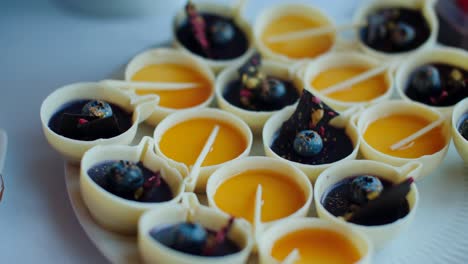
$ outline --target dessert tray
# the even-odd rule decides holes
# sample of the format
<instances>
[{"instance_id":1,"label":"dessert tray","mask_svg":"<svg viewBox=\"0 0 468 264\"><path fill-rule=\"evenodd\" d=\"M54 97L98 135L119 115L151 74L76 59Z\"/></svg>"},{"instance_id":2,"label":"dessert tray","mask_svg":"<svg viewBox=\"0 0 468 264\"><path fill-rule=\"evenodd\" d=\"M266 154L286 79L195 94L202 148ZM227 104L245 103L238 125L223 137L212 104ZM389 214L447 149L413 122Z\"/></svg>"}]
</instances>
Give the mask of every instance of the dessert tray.
<instances>
[{"instance_id":1,"label":"dessert tray","mask_svg":"<svg viewBox=\"0 0 468 264\"><path fill-rule=\"evenodd\" d=\"M468 257L465 253L468 246L468 195L468 169L458 155L452 143L443 164L429 176L418 182L418 186L421 198L414 222L394 240L381 250L376 252L374 256L373 263L468 263ZM136 236L126 236L111 232L98 225L92 218L81 197L79 186L79 166L65 163L64 167L67 189L71 204L78 219L84 230L90 239L104 256L112 263L141 263L137 246ZM252 149L251 155L263 155L263 149L261 139L256 135ZM143 123L139 128L139 134L134 142L139 142L142 136L151 134L153 129ZM198 197L206 205L206 198L203 194ZM252 255L249 263L256 263L256 256ZM309 217L315 217L313 205Z\"/></svg>"},{"instance_id":2,"label":"dessert tray","mask_svg":"<svg viewBox=\"0 0 468 264\"><path fill-rule=\"evenodd\" d=\"M466 252L468 248L468 188L468 166L460 157L455 148L454 144L450 142L449 150L442 164L433 171L430 176L418 180L417 184L421 198L416 213L415 218L411 225L383 248L374 252L373 257L373 263L468 263L468 256ZM136 236L127 236L112 232L99 225L92 217L82 198L80 191L80 167L74 163L65 162L64 167L66 185L71 204L78 219L85 232L101 253L112 263L142 263ZM136 134L133 138L132 145L136 145L145 136L153 136L154 127L143 123L139 124L135 123L133 129ZM256 130L249 156L265 156L262 138ZM354 41L342 41L345 43L338 43L336 51L354 51L358 49ZM138 107L144 109L155 104L154 98L145 98ZM259 263L256 251L250 255L248 263L253 264ZM306 217L317 217L314 205L312 205ZM203 205L208 204L206 195L198 194L198 198ZM158 118L149 123L154 125L162 121ZM211 65L214 71L218 68ZM390 89L388 97L392 96Z\"/></svg>"}]
</instances>

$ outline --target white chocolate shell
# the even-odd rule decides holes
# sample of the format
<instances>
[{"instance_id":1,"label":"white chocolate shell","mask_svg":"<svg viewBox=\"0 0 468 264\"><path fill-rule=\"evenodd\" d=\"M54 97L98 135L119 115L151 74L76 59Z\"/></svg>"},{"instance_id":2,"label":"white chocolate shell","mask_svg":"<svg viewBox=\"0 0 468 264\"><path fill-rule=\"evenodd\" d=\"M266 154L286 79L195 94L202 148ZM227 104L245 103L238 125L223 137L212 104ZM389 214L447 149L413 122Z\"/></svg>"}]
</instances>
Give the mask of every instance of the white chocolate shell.
<instances>
[{"instance_id":1,"label":"white chocolate shell","mask_svg":"<svg viewBox=\"0 0 468 264\"><path fill-rule=\"evenodd\" d=\"M285 4L279 4L273 5L263 10L256 18L254 26L254 35L257 48L264 58L284 63L292 64L305 59L315 59L313 58L303 58L301 59L291 58L283 54L280 54L273 51L263 42L262 37L266 27L273 21L287 15L296 15L304 17L309 17L322 23L328 26L335 26L334 22L324 12L317 8L310 5L302 4ZM337 35L333 33L334 43L329 51L325 52L324 54L333 50L337 44Z\"/></svg>"},{"instance_id":2,"label":"white chocolate shell","mask_svg":"<svg viewBox=\"0 0 468 264\"><path fill-rule=\"evenodd\" d=\"M353 120L353 114L362 110L362 107L355 107L351 108L337 117L332 121L332 125L338 128L344 128L346 133L352 141L354 148L352 152L345 158L332 163L317 165L304 164L287 160L275 153L271 148L271 146L277 134L280 130L283 123L291 117L297 106L290 106L274 114L265 124L262 134L265 156L289 162L303 171L309 178L314 183L320 173L328 167L336 165L345 160L356 159L361 141L357 128Z\"/></svg>"},{"instance_id":3,"label":"white chocolate shell","mask_svg":"<svg viewBox=\"0 0 468 264\"><path fill-rule=\"evenodd\" d=\"M407 196L410 209L408 214L404 217L399 219L392 223L378 226L365 226L347 222L343 218L336 217L326 210L322 203L323 198L332 186L341 181L352 176L365 175L374 175L392 182L397 183L401 182L409 177L418 178L420 175L422 164L418 162L412 162L400 167L395 167L379 162L367 160L355 160L353 161L347 161L326 170L320 175L315 184L314 196L316 209L319 217L330 222L347 226L352 228L367 235L377 249L381 249L385 244L397 236L401 232L408 228L413 220L415 215L419 200L419 195L416 185L412 183L410 191Z\"/></svg>"},{"instance_id":4,"label":"white chocolate shell","mask_svg":"<svg viewBox=\"0 0 468 264\"><path fill-rule=\"evenodd\" d=\"M381 66L381 62L378 60L370 56L355 52L338 52L325 55L312 62L306 67L304 81L304 87L318 97L328 105L338 111L344 111L357 105L362 105L366 106L370 104L384 101L390 99L393 93L393 76L391 66L381 74L385 74L386 88L386 92L378 97L366 102L346 102L331 98L317 90L312 84L313 80L321 73L326 70L334 68L352 66L361 67L365 67L369 69L375 68Z\"/></svg>"},{"instance_id":5,"label":"white chocolate shell","mask_svg":"<svg viewBox=\"0 0 468 264\"><path fill-rule=\"evenodd\" d=\"M357 125L361 139L361 144L360 151L364 158L371 160L379 161L394 166L402 166L409 162L414 161L422 163L423 167L421 173L421 177L429 175L433 170L437 168L446 156L451 140L450 123L447 119L443 124L443 135L445 138L445 147L439 151L431 155L425 155L415 159L402 158L391 156L376 150L365 141L364 134L370 123L380 118L395 114L407 114L416 115L434 122L435 120L446 117L438 111L419 103L409 102L401 100L390 100L370 107L363 111L359 118Z\"/></svg>"},{"instance_id":6,"label":"white chocolate shell","mask_svg":"<svg viewBox=\"0 0 468 264\"><path fill-rule=\"evenodd\" d=\"M223 94L229 83L234 80L239 79L238 69L241 65L233 65L221 71L216 80L216 97L218 106L222 109L232 113L246 122L255 134L260 134L266 121L275 113L279 111L252 111L243 109L232 104L224 98ZM262 62L261 71L265 73L268 76L276 77L280 79L292 81L299 93L299 96L302 92L303 86L301 81L293 75L287 65L267 60Z\"/></svg>"},{"instance_id":7,"label":"white chocolate shell","mask_svg":"<svg viewBox=\"0 0 468 264\"><path fill-rule=\"evenodd\" d=\"M196 196L192 193L185 193L182 204L177 204L161 206L154 210L149 211L140 218L138 230L138 246L144 263L169 263L192 264L207 264L216 263L233 264L246 263L252 249L254 242L251 229L249 225L245 220L239 219L235 219L233 226L229 233L228 237L234 241L242 249L239 252L221 257L205 257L186 254L172 249L162 244L150 236L150 231L154 228L160 226L167 226L187 221L201 224L204 227L211 230L218 230L225 226L230 217L225 214L199 204Z\"/></svg>"},{"instance_id":8,"label":"white chocolate shell","mask_svg":"<svg viewBox=\"0 0 468 264\"><path fill-rule=\"evenodd\" d=\"M315 218L298 218L294 219L289 219L274 225L265 232L261 237L259 241L259 264L277 264L281 263L271 256L271 252L274 245L279 239L291 233L306 229L319 229L332 231L344 236L349 239L352 244L357 248L361 256L362 256L358 263L361 264L367 264L371 263L373 252L373 245L366 236L359 232L341 225Z\"/></svg>"},{"instance_id":9,"label":"white chocolate shell","mask_svg":"<svg viewBox=\"0 0 468 264\"><path fill-rule=\"evenodd\" d=\"M215 77L214 74L208 65L202 61L192 56L190 56L178 50L167 48L158 48L145 51L134 57L128 64L125 70L125 80L131 81L133 76L140 70L145 67L156 64L176 64L190 67L195 71L204 76L211 84L212 91L208 99L196 106L187 109L201 108L208 107L213 100L214 96ZM174 109L161 106L156 106L156 109L146 122L155 126L164 118L173 112L180 111L179 109ZM132 94L135 95L135 89L131 89Z\"/></svg>"},{"instance_id":10,"label":"white chocolate shell","mask_svg":"<svg viewBox=\"0 0 468 264\"><path fill-rule=\"evenodd\" d=\"M217 60L209 59L193 53L182 44L179 41L175 33L179 26L187 19L185 8L181 9L174 18L172 27L173 32L174 46L188 54L204 61L216 74L226 67L232 64L236 64L244 61L252 55L254 51L254 39L252 33L251 27L247 21L241 15L236 13L237 10L232 7L214 2L215 1L196 1L195 3L198 11L202 13L211 13L226 17L232 17L237 26L239 26L246 36L249 43L248 50L244 54L237 58L225 60Z\"/></svg>"},{"instance_id":11,"label":"white chocolate shell","mask_svg":"<svg viewBox=\"0 0 468 264\"><path fill-rule=\"evenodd\" d=\"M214 208L218 211L222 211L215 202L214 197L218 188L227 180L234 177L239 174L251 170L270 170L279 173L293 182L301 189L306 199L304 205L292 214L283 218L268 222L262 222L260 230L256 230L257 233L261 233L275 223L278 223L286 219L306 216L312 203L313 197L313 190L312 185L306 175L299 169L287 162L267 157L247 157L229 163L221 167L213 173L208 181L206 190L207 198L209 206ZM258 227L257 223L252 223ZM253 199L252 203L256 202Z\"/></svg>"},{"instance_id":12,"label":"white chocolate shell","mask_svg":"<svg viewBox=\"0 0 468 264\"><path fill-rule=\"evenodd\" d=\"M362 6L355 14L353 20L355 24L365 24L367 16L376 10L381 8L396 7L402 7L414 9L420 9L429 26L431 32L427 40L422 45L415 49L407 52L391 53L387 53L376 50L368 46L360 40L360 30L356 30L356 36L359 48L365 53L383 60L393 59L404 60L409 55L423 50L435 46L439 29L439 25L434 6L437 1L431 0L374 0L368 2L368 4Z\"/></svg>"},{"instance_id":13,"label":"white chocolate shell","mask_svg":"<svg viewBox=\"0 0 468 264\"><path fill-rule=\"evenodd\" d=\"M445 47L443 48L438 48L428 49L413 55L406 60L405 60L398 66L395 77L395 83L398 93L403 100L414 101L408 97L405 92L410 76L416 69L422 66L433 63L441 63L456 66L468 71L468 52L462 49ZM450 115L452 113L454 106L439 107L431 106L431 107L442 112L442 113Z\"/></svg>"},{"instance_id":14,"label":"white chocolate shell","mask_svg":"<svg viewBox=\"0 0 468 264\"><path fill-rule=\"evenodd\" d=\"M460 133L458 129L458 126L464 114L468 113L468 98L466 98L460 102L455 106L452 117L452 123L451 127L454 144L459 154L466 164L468 164L468 140L465 139Z\"/></svg>"},{"instance_id":15,"label":"white chocolate shell","mask_svg":"<svg viewBox=\"0 0 468 264\"><path fill-rule=\"evenodd\" d=\"M186 164L174 160L166 156L159 147L159 144L165 132L174 126L178 124L192 119L205 118L219 120L228 124L239 131L246 141L246 148L236 159L248 156L252 146L253 140L253 136L251 131L247 124L238 117L228 112L217 109L209 108L202 109L196 109L180 111L172 114L167 117L157 126L154 132L155 148L156 153L166 160L183 175L184 178L188 176L190 168ZM205 187L209 177L216 169L231 161L227 161L220 164L209 166L200 167L200 173L195 189L196 192L205 192Z\"/></svg>"},{"instance_id":16,"label":"white chocolate shell","mask_svg":"<svg viewBox=\"0 0 468 264\"><path fill-rule=\"evenodd\" d=\"M138 98L133 97L117 89L111 88L99 83L87 82L89 83L78 83L67 85L58 89L49 95L43 102L41 106L40 113L43 131L50 145L71 162L79 162L85 151L97 145L122 144L130 144L136 135L138 124L147 119L153 112L159 101L157 96L145 96ZM107 139L99 139L91 141L74 140L60 135L52 131L48 124L51 118L61 107L70 102L84 99L99 99L116 104L125 110L133 113L132 118L132 126L126 131L115 137Z\"/></svg>"},{"instance_id":17,"label":"white chocolate shell","mask_svg":"<svg viewBox=\"0 0 468 264\"><path fill-rule=\"evenodd\" d=\"M182 177L178 171L171 167L166 161L159 157L154 152L154 141L149 137L144 137L138 146L115 145L107 146L96 146L85 153L81 162L80 183L80 190L84 202L94 219L101 225L107 229L120 233L127 234L135 234L137 230L138 222L141 215L147 210L154 209L157 211L160 206L176 204L180 200L185 188ZM167 183L171 189L174 197L169 201L157 203L146 203L128 200L117 196L107 191L97 184L88 174L88 170L106 161L112 161L115 160L122 160L136 162L142 162L145 167L154 172L160 171L162 177Z\"/></svg>"}]
</instances>

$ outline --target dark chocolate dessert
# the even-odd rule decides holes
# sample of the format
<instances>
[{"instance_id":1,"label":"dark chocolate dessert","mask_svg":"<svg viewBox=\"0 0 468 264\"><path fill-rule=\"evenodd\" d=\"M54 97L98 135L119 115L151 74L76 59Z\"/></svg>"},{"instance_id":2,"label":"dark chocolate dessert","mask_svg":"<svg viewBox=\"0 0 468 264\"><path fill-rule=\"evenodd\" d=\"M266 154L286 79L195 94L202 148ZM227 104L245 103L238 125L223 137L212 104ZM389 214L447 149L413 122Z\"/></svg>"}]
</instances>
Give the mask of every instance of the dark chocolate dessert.
<instances>
[{"instance_id":1,"label":"dark chocolate dessert","mask_svg":"<svg viewBox=\"0 0 468 264\"><path fill-rule=\"evenodd\" d=\"M393 7L395 8L387 8L379 9L368 15L367 20L367 25L363 28L362 28L360 33L362 41L368 46L374 49L382 52L391 53L405 52L413 50L422 45L429 37L431 33L428 23L420 10L405 8Z\"/></svg>"},{"instance_id":2,"label":"dark chocolate dessert","mask_svg":"<svg viewBox=\"0 0 468 264\"><path fill-rule=\"evenodd\" d=\"M458 126L458 130L463 137L467 140L468 140L468 113L465 113L460 120L460 122Z\"/></svg>"},{"instance_id":3,"label":"dark chocolate dessert","mask_svg":"<svg viewBox=\"0 0 468 264\"><path fill-rule=\"evenodd\" d=\"M406 197L410 189L410 186L413 181L411 178L400 184L395 184L387 180L371 175L361 175L347 178L333 185L323 196L321 201L326 210L337 217L342 217L349 222L361 225L370 226L382 225L392 223L401 218L405 217L409 212L409 204Z\"/></svg>"},{"instance_id":4,"label":"dark chocolate dessert","mask_svg":"<svg viewBox=\"0 0 468 264\"><path fill-rule=\"evenodd\" d=\"M272 144L271 149L280 156L288 160L305 164L316 165L331 163L343 159L352 153L354 149L353 143L350 138L346 133L344 128L339 128L332 126L329 122L339 114L310 93L304 89L296 110L288 120L284 122Z\"/></svg>"},{"instance_id":5,"label":"dark chocolate dessert","mask_svg":"<svg viewBox=\"0 0 468 264\"><path fill-rule=\"evenodd\" d=\"M439 22L438 42L439 42L445 45L462 48L468 51L468 0L444 0L437 2L436 9Z\"/></svg>"},{"instance_id":6,"label":"dark chocolate dessert","mask_svg":"<svg viewBox=\"0 0 468 264\"><path fill-rule=\"evenodd\" d=\"M150 233L151 237L168 247L181 252L193 255L209 257L218 257L236 253L241 250L239 246L227 238L227 234L232 226L233 217L225 227L218 231L209 230L196 223L183 223L162 227L157 227L151 230Z\"/></svg>"},{"instance_id":7,"label":"dark chocolate dessert","mask_svg":"<svg viewBox=\"0 0 468 264\"><path fill-rule=\"evenodd\" d=\"M193 3L190 0L186 6L187 20L182 23L176 30L176 37L183 46L192 52L203 57L215 60L227 60L239 57L247 51L249 46L249 41L245 32L242 31L232 18L210 13L199 13Z\"/></svg>"},{"instance_id":8,"label":"dark chocolate dessert","mask_svg":"<svg viewBox=\"0 0 468 264\"><path fill-rule=\"evenodd\" d=\"M107 191L122 198L134 201L151 203L168 201L172 199L173 195L169 185L167 183L161 176L160 172L154 172L145 167L141 162L136 163L122 160L120 161L109 161L96 165L87 171L92 180L96 182L100 186Z\"/></svg>"},{"instance_id":9,"label":"dark chocolate dessert","mask_svg":"<svg viewBox=\"0 0 468 264\"><path fill-rule=\"evenodd\" d=\"M65 105L52 116L48 125L53 132L68 138L77 140L90 141L102 138L102 139L111 138L119 135L128 130L132 125L132 114L127 112L117 105L100 100L89 100L80 100L71 102Z\"/></svg>"},{"instance_id":10,"label":"dark chocolate dessert","mask_svg":"<svg viewBox=\"0 0 468 264\"><path fill-rule=\"evenodd\" d=\"M239 79L234 80L229 83L226 88L223 95L225 99L233 105L246 110L253 111L272 111L279 110L287 106L295 103L299 97L299 93L292 81L282 80L272 76L266 76L261 70L261 58L259 54L255 54L242 66L238 69L239 75Z\"/></svg>"},{"instance_id":11,"label":"dark chocolate dessert","mask_svg":"<svg viewBox=\"0 0 468 264\"><path fill-rule=\"evenodd\" d=\"M413 100L432 106L437 106L441 107L446 106L453 106L463 99L468 97L468 72L460 67L439 63L435 64L430 64L422 66L414 71L410 76L405 91L406 95Z\"/></svg>"}]
</instances>

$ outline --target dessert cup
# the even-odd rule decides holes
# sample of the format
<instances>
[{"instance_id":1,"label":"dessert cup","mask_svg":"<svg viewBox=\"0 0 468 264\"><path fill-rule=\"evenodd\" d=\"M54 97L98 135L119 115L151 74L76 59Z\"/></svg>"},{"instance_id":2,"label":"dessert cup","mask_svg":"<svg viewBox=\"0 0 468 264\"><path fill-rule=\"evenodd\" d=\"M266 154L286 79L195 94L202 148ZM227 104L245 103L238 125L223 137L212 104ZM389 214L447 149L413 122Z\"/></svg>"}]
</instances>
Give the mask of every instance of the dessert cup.
<instances>
[{"instance_id":1,"label":"dessert cup","mask_svg":"<svg viewBox=\"0 0 468 264\"><path fill-rule=\"evenodd\" d=\"M402 100L392 100L372 106L363 111L358 120L357 125L361 139L360 151L364 158L371 160L379 161L394 166L402 166L410 162L415 161L422 163L421 177L429 175L433 170L437 168L446 156L451 138L450 131L450 122L446 119L442 125L442 131L445 143L444 147L437 152L430 155L424 155L418 158L402 158L388 155L377 150L366 142L364 138L364 134L370 124L371 123L381 118L387 117L393 114L411 114L431 121L435 121L445 117L443 114L422 104L404 101Z\"/></svg>"},{"instance_id":2,"label":"dessert cup","mask_svg":"<svg viewBox=\"0 0 468 264\"><path fill-rule=\"evenodd\" d=\"M58 89L48 96L42 103L40 113L43 131L50 145L66 158L69 161L78 163L85 151L97 145L122 144L130 144L133 140L137 132L138 124L147 119L153 112L158 102L158 97L150 95L138 98L129 95L119 90L107 87L103 84L88 82L90 83L78 83L67 85ZM48 123L52 117L61 107L70 102L83 99L99 99L116 104L123 109L132 113L132 125L128 130L117 136L106 139L99 139L91 141L87 141L71 139L58 134L51 130Z\"/></svg>"},{"instance_id":3,"label":"dessert cup","mask_svg":"<svg viewBox=\"0 0 468 264\"><path fill-rule=\"evenodd\" d=\"M124 234L135 234L137 230L138 222L141 215L146 211L150 209L157 208L166 204L172 206L179 201L185 188L182 177L178 171L170 166L166 161L159 157L154 152L154 141L149 137L144 137L140 143L136 146L115 145L107 146L96 146L85 153L81 162L80 177L80 188L82 197L84 202L94 219L101 225L107 229ZM173 198L166 202L154 203L146 203L124 199L107 191L95 182L88 173L88 170L101 163L113 160L123 160L137 162L142 162L144 166L153 171L160 171L162 177L168 184L173 194Z\"/></svg>"},{"instance_id":4,"label":"dessert cup","mask_svg":"<svg viewBox=\"0 0 468 264\"><path fill-rule=\"evenodd\" d=\"M275 113L280 110L272 111L253 111L244 109L234 105L225 99L223 95L229 83L234 80L239 79L238 69L239 65L233 65L223 70L218 76L216 80L216 97L218 105L220 108L233 114L239 117L246 122L255 134L260 134L266 121ZM300 94L303 88L302 82L293 74L291 72L288 66L284 64L266 60L267 61L262 62L261 71L265 73L268 76L278 77L279 79L292 81L294 85Z\"/></svg>"},{"instance_id":5,"label":"dessert cup","mask_svg":"<svg viewBox=\"0 0 468 264\"><path fill-rule=\"evenodd\" d=\"M356 126L352 120L355 113L362 111L362 107L353 107L343 113L332 121L331 125L338 128L344 128L346 133L351 140L354 147L352 152L347 156L344 159L331 163L317 165L303 164L285 159L277 154L272 150L271 146L283 123L295 112L295 106L290 106L276 113L266 122L262 132L262 136L265 156L288 162L292 164L304 172L313 183L322 171L331 166L338 164L344 160L352 159L356 159L358 152L361 140Z\"/></svg>"},{"instance_id":6,"label":"dessert cup","mask_svg":"<svg viewBox=\"0 0 468 264\"><path fill-rule=\"evenodd\" d=\"M373 57L355 52L338 52L325 55L310 63L305 70L304 84L305 88L309 90L327 104L331 107L338 111L344 111L352 107L359 105L367 106L367 105L380 102L387 100L392 96L393 90L393 84L392 67L388 67L384 72L380 73L385 76L386 88L386 92L375 98L369 101L357 102L347 102L332 98L324 94L313 86L312 82L319 74L326 70L334 68L343 67L362 67L370 69L381 66L381 62Z\"/></svg>"},{"instance_id":7,"label":"dessert cup","mask_svg":"<svg viewBox=\"0 0 468 264\"><path fill-rule=\"evenodd\" d=\"M323 198L327 191L334 185L347 178L358 175L374 175L394 183L398 183L409 177L418 178L423 166L420 162L411 162L399 167L395 167L379 162L367 160L355 160L353 161L346 161L336 166L329 168L321 173L317 180L315 185L314 196L316 209L319 217L332 223L345 225L354 229L367 235L377 249L381 249L386 243L395 237L409 226L414 218L418 204L419 196L417 188L415 184L411 184L411 188L406 198L409 204L409 212L406 216L395 221L389 224L373 226L368 226L360 225L348 222L341 218L335 216L328 211L322 203Z\"/></svg>"},{"instance_id":8,"label":"dessert cup","mask_svg":"<svg viewBox=\"0 0 468 264\"><path fill-rule=\"evenodd\" d=\"M298 218L294 219L289 219L274 225L265 232L261 237L258 243L259 245L259 254L260 264L264 264L281 263L272 257L271 251L275 243L284 236L304 229L317 229L335 232L349 239L351 243L356 247L362 257L361 258L358 263L363 264L371 263L373 251L373 245L365 235L355 230L330 222L315 218Z\"/></svg>"},{"instance_id":9,"label":"dessert cup","mask_svg":"<svg viewBox=\"0 0 468 264\"><path fill-rule=\"evenodd\" d=\"M186 121L203 118L220 121L232 126L235 129L243 136L246 142L246 147L243 152L238 155L235 159L237 159L248 156L250 152L253 140L252 132L251 131L246 123L236 116L230 113L221 110L210 108L203 109L195 109L182 111L172 114L162 121L156 128L154 132L155 148L156 153L169 162L169 164L178 170L182 174L184 178L189 175L190 167L183 163L170 158L160 149L160 142L166 131L175 126ZM204 166L200 168L200 174L196 183L195 190L198 192L204 192L208 177L219 167L230 161L227 161L219 164L208 166Z\"/></svg>"},{"instance_id":10,"label":"dessert cup","mask_svg":"<svg viewBox=\"0 0 468 264\"><path fill-rule=\"evenodd\" d=\"M334 26L334 23L324 12L317 8L310 5L302 4L291 4L281 4L273 5L263 10L256 18L253 31L254 31L255 40L257 48L264 58L284 63L290 64L302 61L302 60L313 59L330 51L333 50L337 43L337 38L336 33L332 34L333 43L328 51L311 58L306 57L304 58L293 58L283 54L277 53L267 46L262 39L263 34L268 25L275 20L287 15L295 15L310 18L325 26Z\"/></svg>"},{"instance_id":11,"label":"dessert cup","mask_svg":"<svg viewBox=\"0 0 468 264\"><path fill-rule=\"evenodd\" d=\"M166 107L160 105L156 106L156 110L151 115L146 122L152 125L157 125L160 121L171 113L186 109L197 109L207 107L212 102L215 93L214 89L215 81L215 77L209 66L202 61L192 56L190 56L178 50L167 48L159 48L155 49L152 49L139 54L132 59L127 66L125 72L125 80L130 81L136 73L147 66L159 64L173 64L192 68L195 71L206 79L210 84L212 91L207 99L198 105L189 108L177 109ZM132 95L136 95L135 89L130 90Z\"/></svg>"},{"instance_id":12,"label":"dessert cup","mask_svg":"<svg viewBox=\"0 0 468 264\"><path fill-rule=\"evenodd\" d=\"M395 83L397 91L401 98L408 101L414 101L406 95L405 90L411 73L419 67L433 63L441 63L456 66L468 70L468 53L462 49L443 47L428 49L413 55L408 59L403 61L398 67L395 76ZM439 107L435 106L429 106L440 111L445 114L449 115L453 112L454 105L452 106Z\"/></svg>"},{"instance_id":13,"label":"dessert cup","mask_svg":"<svg viewBox=\"0 0 468 264\"><path fill-rule=\"evenodd\" d=\"M380 8L397 7L401 7L413 9L420 9L430 29L430 34L427 40L417 48L413 50L405 52L389 53L376 50L364 44L360 37L360 33L357 29L356 36L359 47L363 52L379 59L385 60L392 59L403 60L410 54L418 52L431 47L435 46L437 40L437 36L439 28L438 20L434 10L435 0L373 0L359 9L355 14L353 20L355 24L361 24L366 23L366 18L368 14Z\"/></svg>"},{"instance_id":14,"label":"dessert cup","mask_svg":"<svg viewBox=\"0 0 468 264\"><path fill-rule=\"evenodd\" d=\"M140 219L138 229L138 247L144 263L185 263L189 264L222 263L246 263L253 246L254 241L251 235L251 229L248 223L241 219L235 219L234 223L228 237L238 244L242 251L221 257L206 257L187 254L174 250L162 244L150 236L150 231L157 226L166 226L188 221L198 223L200 223L203 227L214 230L219 230L227 223L230 217L213 209L200 205L196 197L193 193L187 193L183 195L183 200L182 204L166 205L159 207L144 214Z\"/></svg>"},{"instance_id":15,"label":"dessert cup","mask_svg":"<svg viewBox=\"0 0 468 264\"><path fill-rule=\"evenodd\" d=\"M196 4L198 10L202 13L211 13L227 17L232 17L234 21L240 28L246 36L249 43L248 49L244 54L237 58L224 60L217 60L206 58L192 52L179 41L175 33L177 29L187 18L185 11L185 9L181 9L174 18L173 23L174 46L188 54L202 60L216 73L217 73L227 66L244 61L252 55L254 51L254 37L253 39L251 28L248 22L243 18L241 13L237 13L238 10L232 7L210 1L197 1Z\"/></svg>"},{"instance_id":16,"label":"dessert cup","mask_svg":"<svg viewBox=\"0 0 468 264\"><path fill-rule=\"evenodd\" d=\"M297 210L291 214L282 218L266 222L261 222L261 226L256 226L256 223L252 223L255 227L255 233L261 233L275 223L280 222L286 219L306 216L312 203L313 195L312 185L305 174L294 166L284 161L279 161L272 158L264 157L247 157L229 163L216 170L211 176L208 181L206 189L207 198L209 206L214 208L218 211L223 211L216 202L214 197L219 187L228 180L244 172L252 170L261 170L272 171L281 174L286 179L290 180L297 185L303 193L305 198L305 203ZM255 199L252 199L252 204L255 204Z\"/></svg>"},{"instance_id":17,"label":"dessert cup","mask_svg":"<svg viewBox=\"0 0 468 264\"><path fill-rule=\"evenodd\" d=\"M455 106L452 117L452 123L451 125L452 129L452 133L454 144L458 152L463 160L464 160L465 164L468 164L468 140L465 139L460 133L458 129L459 124L461 119L464 115L468 113L468 98L465 98L465 99L461 101Z\"/></svg>"}]
</instances>

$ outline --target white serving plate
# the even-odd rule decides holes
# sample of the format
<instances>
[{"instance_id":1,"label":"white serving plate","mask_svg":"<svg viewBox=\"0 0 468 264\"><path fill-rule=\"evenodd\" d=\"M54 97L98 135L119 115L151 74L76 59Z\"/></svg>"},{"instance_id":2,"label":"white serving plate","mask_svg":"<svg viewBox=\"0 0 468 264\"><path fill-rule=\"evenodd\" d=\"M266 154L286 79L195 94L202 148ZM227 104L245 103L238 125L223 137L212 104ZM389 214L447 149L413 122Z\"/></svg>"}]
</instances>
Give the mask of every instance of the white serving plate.
<instances>
[{"instance_id":1,"label":"white serving plate","mask_svg":"<svg viewBox=\"0 0 468 264\"><path fill-rule=\"evenodd\" d=\"M468 263L468 166L465 166L455 149L452 142L447 155L441 166L431 175L417 183L421 197L415 219L409 229L387 245L384 249L376 253L373 262L381 264L392 263L404 264L429 263ZM134 264L141 263L137 247L136 237L119 235L106 230L99 226L92 218L82 200L79 188L79 167L65 163L65 172L66 184L71 204L78 219L84 230L90 239L106 258L112 263L130 263ZM256 135L251 155L263 155L262 140ZM134 143L138 143L141 136L152 134L152 128L146 125L140 125L139 134ZM312 209L308 216L315 217L315 209ZM256 256L252 256L250 263L256 263ZM201 202L206 204L206 197L200 197Z\"/></svg>"}]
</instances>

